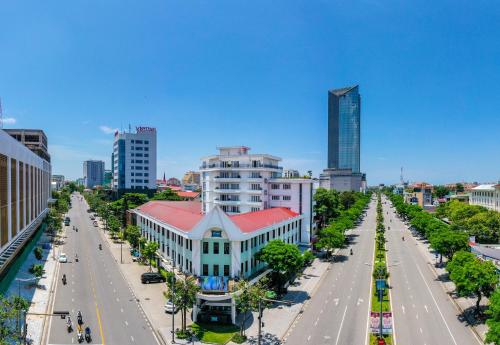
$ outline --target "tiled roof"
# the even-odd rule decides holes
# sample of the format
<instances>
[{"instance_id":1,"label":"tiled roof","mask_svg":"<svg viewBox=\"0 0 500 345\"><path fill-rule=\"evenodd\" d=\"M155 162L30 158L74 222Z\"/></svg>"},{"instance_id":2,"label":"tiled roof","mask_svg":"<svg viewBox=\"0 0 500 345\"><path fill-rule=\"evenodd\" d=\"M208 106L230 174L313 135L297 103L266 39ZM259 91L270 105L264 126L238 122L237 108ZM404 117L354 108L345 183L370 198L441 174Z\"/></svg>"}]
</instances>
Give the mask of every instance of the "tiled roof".
<instances>
[{"instance_id":1,"label":"tiled roof","mask_svg":"<svg viewBox=\"0 0 500 345\"><path fill-rule=\"evenodd\" d=\"M178 190L177 195L181 197L194 198L198 197L200 193L199 192L187 191L179 191Z\"/></svg>"},{"instance_id":2,"label":"tiled roof","mask_svg":"<svg viewBox=\"0 0 500 345\"><path fill-rule=\"evenodd\" d=\"M264 210L234 215L229 217L233 222L241 231L246 233L254 231L286 220L298 216L299 214L290 210L290 209L282 207L277 207L275 208L271 208Z\"/></svg>"},{"instance_id":3,"label":"tiled roof","mask_svg":"<svg viewBox=\"0 0 500 345\"><path fill-rule=\"evenodd\" d=\"M187 232L191 231L196 224L203 218L203 214L201 212L201 203L193 201L149 201L149 202L135 209L158 220L171 225L183 231Z\"/></svg>"}]
</instances>

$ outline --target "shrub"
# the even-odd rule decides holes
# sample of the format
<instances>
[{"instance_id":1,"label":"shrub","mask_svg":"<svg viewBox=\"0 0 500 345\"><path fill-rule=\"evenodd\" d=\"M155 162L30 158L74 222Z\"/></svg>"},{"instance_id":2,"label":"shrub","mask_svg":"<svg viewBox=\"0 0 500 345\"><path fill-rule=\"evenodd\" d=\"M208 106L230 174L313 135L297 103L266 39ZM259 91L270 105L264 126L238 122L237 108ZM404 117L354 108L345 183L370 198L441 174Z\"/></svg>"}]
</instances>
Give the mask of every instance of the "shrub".
<instances>
[{"instance_id":1,"label":"shrub","mask_svg":"<svg viewBox=\"0 0 500 345\"><path fill-rule=\"evenodd\" d=\"M234 334L231 340L231 341L235 343L240 344L244 343L247 339L248 338L244 335L240 335L239 333L235 333L237 334Z\"/></svg>"},{"instance_id":2,"label":"shrub","mask_svg":"<svg viewBox=\"0 0 500 345\"><path fill-rule=\"evenodd\" d=\"M37 260L41 260L43 256L43 251L41 247L36 247L34 250L34 254Z\"/></svg>"},{"instance_id":3,"label":"shrub","mask_svg":"<svg viewBox=\"0 0 500 345\"><path fill-rule=\"evenodd\" d=\"M308 250L303 253L303 258L304 264L305 266L309 266L314 260L315 259L315 255L309 250Z\"/></svg>"}]
</instances>

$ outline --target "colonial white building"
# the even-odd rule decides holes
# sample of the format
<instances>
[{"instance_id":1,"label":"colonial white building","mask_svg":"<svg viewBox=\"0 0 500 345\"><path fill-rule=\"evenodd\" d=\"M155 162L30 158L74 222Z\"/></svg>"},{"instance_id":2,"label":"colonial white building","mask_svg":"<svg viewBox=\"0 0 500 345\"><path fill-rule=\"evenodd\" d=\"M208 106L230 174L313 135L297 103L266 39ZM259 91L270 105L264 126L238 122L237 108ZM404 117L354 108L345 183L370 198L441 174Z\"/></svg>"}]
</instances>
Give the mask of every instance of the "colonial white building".
<instances>
[{"instance_id":1,"label":"colonial white building","mask_svg":"<svg viewBox=\"0 0 500 345\"><path fill-rule=\"evenodd\" d=\"M156 129L151 127L136 127L136 133L128 132L117 132L115 133L112 157L112 173L113 177L112 186L114 190L147 189L156 189L157 152Z\"/></svg>"},{"instance_id":2,"label":"colonial white building","mask_svg":"<svg viewBox=\"0 0 500 345\"><path fill-rule=\"evenodd\" d=\"M470 201L468 202L472 205L477 205L482 206L491 210L500 212L500 184L484 184L476 187L471 190Z\"/></svg>"},{"instance_id":3,"label":"colonial white building","mask_svg":"<svg viewBox=\"0 0 500 345\"><path fill-rule=\"evenodd\" d=\"M49 162L23 145L4 131L0 129L0 272L25 242L34 230L38 227L48 211L48 200L51 194L51 166Z\"/></svg>"}]
</instances>

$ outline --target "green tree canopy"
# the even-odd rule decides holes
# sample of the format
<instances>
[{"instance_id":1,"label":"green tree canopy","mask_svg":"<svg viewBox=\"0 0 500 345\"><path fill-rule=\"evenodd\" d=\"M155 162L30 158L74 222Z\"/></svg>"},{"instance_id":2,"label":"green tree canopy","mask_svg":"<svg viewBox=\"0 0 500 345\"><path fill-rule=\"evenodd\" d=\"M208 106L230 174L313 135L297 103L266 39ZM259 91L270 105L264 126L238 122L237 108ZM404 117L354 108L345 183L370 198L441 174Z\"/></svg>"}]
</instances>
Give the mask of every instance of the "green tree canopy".
<instances>
[{"instance_id":1,"label":"green tree canopy","mask_svg":"<svg viewBox=\"0 0 500 345\"><path fill-rule=\"evenodd\" d=\"M142 255L146 257L149 261L150 271L152 270L152 261L156 256L156 251L157 251L159 247L158 243L150 241L145 244L142 248Z\"/></svg>"},{"instance_id":2,"label":"green tree canopy","mask_svg":"<svg viewBox=\"0 0 500 345\"><path fill-rule=\"evenodd\" d=\"M183 333L186 331L187 319L187 310L193 307L193 306L196 301L196 295L200 290L198 283L194 277L187 277L189 278L175 280L175 290L172 289L172 284L168 284L167 295L166 293L168 299L174 302L174 305L182 311L182 316L181 321ZM151 243L156 243L154 242L148 242Z\"/></svg>"},{"instance_id":3,"label":"green tree canopy","mask_svg":"<svg viewBox=\"0 0 500 345\"><path fill-rule=\"evenodd\" d=\"M490 302L488 310L486 312L487 317L488 315L488 319L486 322L488 326L488 331L486 334L486 343L491 343L496 345L500 345L500 290L496 289L494 293L490 296L489 301Z\"/></svg>"},{"instance_id":4,"label":"green tree canopy","mask_svg":"<svg viewBox=\"0 0 500 345\"><path fill-rule=\"evenodd\" d=\"M133 248L137 248L139 244L139 240L141 236L141 232L139 227L135 225L127 225L127 226L124 231L124 235L125 239L129 242L132 247Z\"/></svg>"},{"instance_id":5,"label":"green tree canopy","mask_svg":"<svg viewBox=\"0 0 500 345\"><path fill-rule=\"evenodd\" d=\"M165 190L155 193L152 199L153 200L160 200L177 201L181 200L181 196L180 198L177 193L169 188L165 189Z\"/></svg>"}]
</instances>

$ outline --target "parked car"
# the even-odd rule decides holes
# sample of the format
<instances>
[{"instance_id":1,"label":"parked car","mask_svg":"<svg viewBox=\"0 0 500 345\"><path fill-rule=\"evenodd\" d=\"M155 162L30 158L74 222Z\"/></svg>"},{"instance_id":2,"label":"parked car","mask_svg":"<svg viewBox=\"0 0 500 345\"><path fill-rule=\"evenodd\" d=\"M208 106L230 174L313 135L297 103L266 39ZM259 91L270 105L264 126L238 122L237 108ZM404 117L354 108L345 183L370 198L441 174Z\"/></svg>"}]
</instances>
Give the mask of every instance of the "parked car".
<instances>
[{"instance_id":1,"label":"parked car","mask_svg":"<svg viewBox=\"0 0 500 345\"><path fill-rule=\"evenodd\" d=\"M141 275L141 282L144 284L154 283L165 282L166 280L160 273L156 272L146 272Z\"/></svg>"},{"instance_id":2,"label":"parked car","mask_svg":"<svg viewBox=\"0 0 500 345\"><path fill-rule=\"evenodd\" d=\"M70 218L69 217L65 217L64 222L65 225L68 226L70 225Z\"/></svg>"},{"instance_id":3,"label":"parked car","mask_svg":"<svg viewBox=\"0 0 500 345\"><path fill-rule=\"evenodd\" d=\"M172 301L168 300L165 305L164 308L165 312L168 313L175 313L178 311L178 307L179 306L175 305L175 312L174 309L174 303L173 305Z\"/></svg>"},{"instance_id":4,"label":"parked car","mask_svg":"<svg viewBox=\"0 0 500 345\"><path fill-rule=\"evenodd\" d=\"M67 255L65 253L61 253L59 256L58 261L61 263L67 263Z\"/></svg>"}]
</instances>

